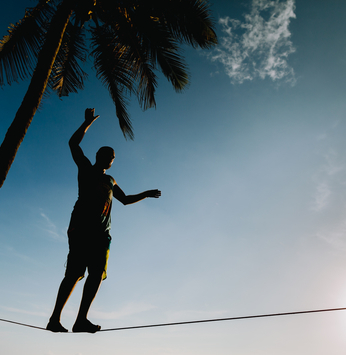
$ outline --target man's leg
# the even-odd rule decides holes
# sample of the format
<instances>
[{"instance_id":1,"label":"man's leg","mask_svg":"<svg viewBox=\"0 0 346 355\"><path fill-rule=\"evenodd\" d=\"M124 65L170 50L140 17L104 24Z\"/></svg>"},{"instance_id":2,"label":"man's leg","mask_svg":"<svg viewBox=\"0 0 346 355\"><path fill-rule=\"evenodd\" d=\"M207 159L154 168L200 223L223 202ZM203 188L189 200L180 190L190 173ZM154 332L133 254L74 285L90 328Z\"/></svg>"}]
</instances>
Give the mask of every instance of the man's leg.
<instances>
[{"instance_id":1,"label":"man's leg","mask_svg":"<svg viewBox=\"0 0 346 355\"><path fill-rule=\"evenodd\" d=\"M55 332L67 332L68 330L61 325L60 320L62 310L66 303L79 279L79 276L66 275L62 281L60 285L57 297L55 306L51 317L47 325L46 329Z\"/></svg>"},{"instance_id":2,"label":"man's leg","mask_svg":"<svg viewBox=\"0 0 346 355\"><path fill-rule=\"evenodd\" d=\"M79 310L76 321L73 327L73 332L84 332L95 333L102 328L98 325L94 325L87 319L87 315L90 307L97 293L102 281L103 269L102 272L98 272L90 273L87 278L84 286L82 298Z\"/></svg>"}]
</instances>

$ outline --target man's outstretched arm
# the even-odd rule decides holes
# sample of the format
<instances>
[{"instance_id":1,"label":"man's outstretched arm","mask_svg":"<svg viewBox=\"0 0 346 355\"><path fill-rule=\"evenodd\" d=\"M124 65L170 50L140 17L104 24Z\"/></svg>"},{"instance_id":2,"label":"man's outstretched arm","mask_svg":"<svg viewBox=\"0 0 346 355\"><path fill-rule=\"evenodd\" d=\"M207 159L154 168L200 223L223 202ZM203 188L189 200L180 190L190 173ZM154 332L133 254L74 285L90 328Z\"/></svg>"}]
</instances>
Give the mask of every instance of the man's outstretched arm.
<instances>
[{"instance_id":1,"label":"man's outstretched arm","mask_svg":"<svg viewBox=\"0 0 346 355\"><path fill-rule=\"evenodd\" d=\"M113 190L113 194L114 198L115 198L125 205L135 203L149 197L152 198L159 198L161 195L161 191L157 190L158 189L145 191L141 193L133 195L126 195L121 189L118 185L114 185Z\"/></svg>"},{"instance_id":2,"label":"man's outstretched arm","mask_svg":"<svg viewBox=\"0 0 346 355\"><path fill-rule=\"evenodd\" d=\"M76 164L78 165L81 161L85 157L83 152L79 145L81 142L85 134L91 125L99 116L94 116L95 109L91 109L89 108L85 110L85 120L82 124L75 132L71 137L69 141L70 151L71 149L72 156Z\"/></svg>"}]
</instances>

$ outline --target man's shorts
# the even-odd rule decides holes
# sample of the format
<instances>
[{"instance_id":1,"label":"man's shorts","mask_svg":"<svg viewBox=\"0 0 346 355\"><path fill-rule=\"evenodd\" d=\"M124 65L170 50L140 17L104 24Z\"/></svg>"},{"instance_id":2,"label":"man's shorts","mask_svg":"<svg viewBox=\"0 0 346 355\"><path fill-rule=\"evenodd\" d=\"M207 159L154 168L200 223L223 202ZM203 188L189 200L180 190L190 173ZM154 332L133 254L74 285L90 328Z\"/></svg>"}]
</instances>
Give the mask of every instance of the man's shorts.
<instances>
[{"instance_id":1,"label":"man's shorts","mask_svg":"<svg viewBox=\"0 0 346 355\"><path fill-rule=\"evenodd\" d=\"M107 233L99 234L91 234L90 231L86 231L68 230L69 248L69 253L67 258L67 262L65 275L75 275L81 280L84 276L86 270L87 268L89 274L102 274L102 280L106 279L107 275L107 271L109 252L111 240L111 236Z\"/></svg>"}]
</instances>

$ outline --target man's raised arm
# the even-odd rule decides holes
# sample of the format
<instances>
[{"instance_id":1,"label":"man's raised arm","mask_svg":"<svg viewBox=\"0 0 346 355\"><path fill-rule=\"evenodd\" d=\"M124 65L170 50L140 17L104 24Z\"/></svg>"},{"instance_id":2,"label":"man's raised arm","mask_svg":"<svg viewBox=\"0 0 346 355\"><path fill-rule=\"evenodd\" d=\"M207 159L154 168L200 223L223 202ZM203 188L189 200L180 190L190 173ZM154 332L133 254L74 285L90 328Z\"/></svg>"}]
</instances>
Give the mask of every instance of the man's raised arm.
<instances>
[{"instance_id":1,"label":"man's raised arm","mask_svg":"<svg viewBox=\"0 0 346 355\"><path fill-rule=\"evenodd\" d=\"M81 142L85 134L91 125L99 116L100 115L94 116L95 109L87 108L85 111L85 120L82 124L71 137L69 141L70 151L71 149L72 156L76 164L78 165L84 158L85 157L83 152L79 145Z\"/></svg>"}]
</instances>

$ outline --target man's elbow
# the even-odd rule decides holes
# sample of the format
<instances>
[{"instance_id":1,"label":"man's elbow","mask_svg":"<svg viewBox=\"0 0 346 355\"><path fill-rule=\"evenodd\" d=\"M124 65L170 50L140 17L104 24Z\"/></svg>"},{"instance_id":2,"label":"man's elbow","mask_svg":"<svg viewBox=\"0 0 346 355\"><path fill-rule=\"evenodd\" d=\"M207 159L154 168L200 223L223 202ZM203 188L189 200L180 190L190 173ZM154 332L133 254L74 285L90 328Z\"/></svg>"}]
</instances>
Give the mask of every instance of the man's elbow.
<instances>
[{"instance_id":1,"label":"man's elbow","mask_svg":"<svg viewBox=\"0 0 346 355\"><path fill-rule=\"evenodd\" d=\"M75 137L71 137L68 143L71 150L72 151L78 147L79 147L79 142L78 142L73 138Z\"/></svg>"},{"instance_id":2,"label":"man's elbow","mask_svg":"<svg viewBox=\"0 0 346 355\"><path fill-rule=\"evenodd\" d=\"M121 203L126 206L126 205L130 204L129 203L126 197L123 197L119 198L121 197L116 197L117 200Z\"/></svg>"},{"instance_id":3,"label":"man's elbow","mask_svg":"<svg viewBox=\"0 0 346 355\"><path fill-rule=\"evenodd\" d=\"M124 206L125 204L125 206L133 203L133 202L130 196L126 196L121 200L123 201L121 201Z\"/></svg>"}]
</instances>

